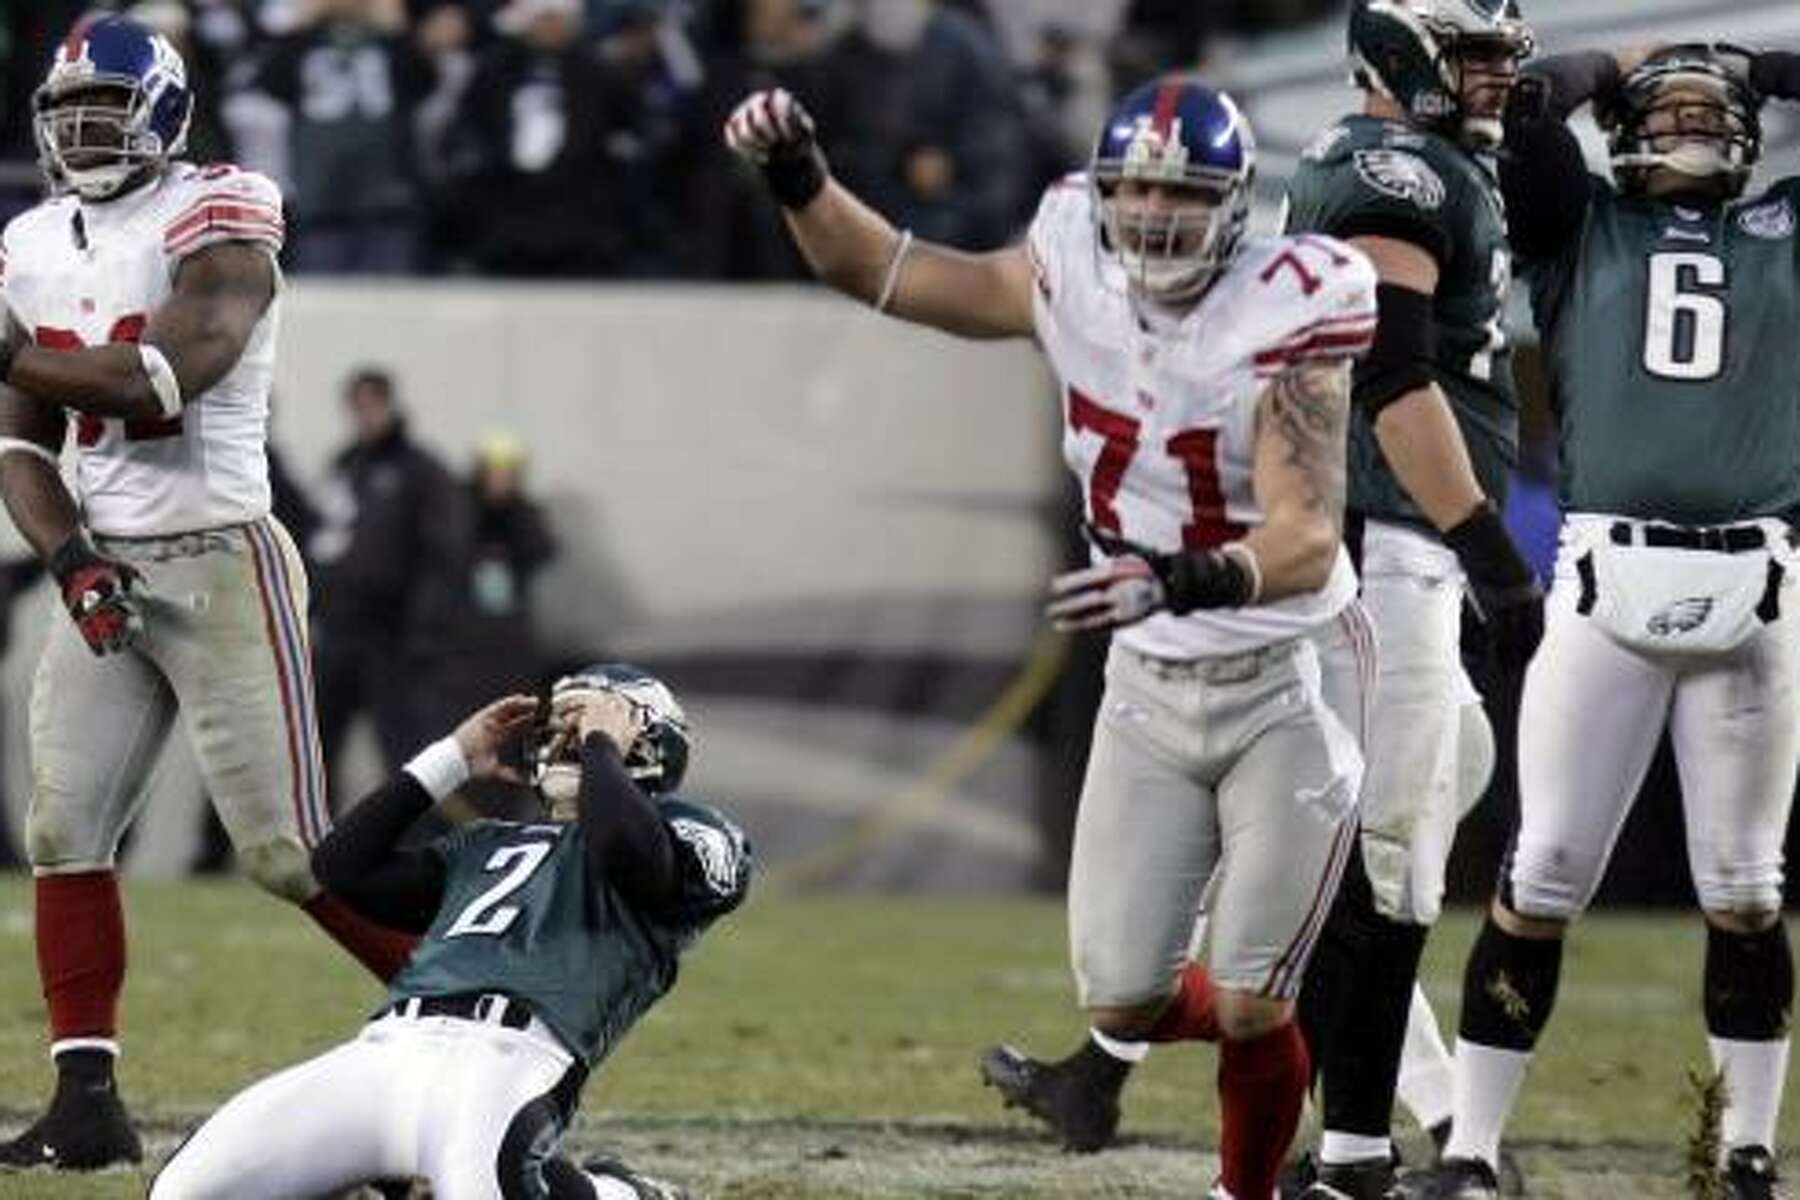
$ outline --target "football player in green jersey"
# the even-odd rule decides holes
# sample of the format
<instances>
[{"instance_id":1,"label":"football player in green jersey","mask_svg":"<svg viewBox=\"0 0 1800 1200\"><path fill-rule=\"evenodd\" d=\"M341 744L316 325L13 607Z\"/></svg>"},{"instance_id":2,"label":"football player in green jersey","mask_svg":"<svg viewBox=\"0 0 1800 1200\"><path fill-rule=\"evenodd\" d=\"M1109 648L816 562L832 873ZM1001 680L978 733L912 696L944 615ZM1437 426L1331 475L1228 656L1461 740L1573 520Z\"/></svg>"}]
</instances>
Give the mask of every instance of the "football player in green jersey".
<instances>
[{"instance_id":1,"label":"football player in green jersey","mask_svg":"<svg viewBox=\"0 0 1800 1200\"><path fill-rule=\"evenodd\" d=\"M1788 1058L1794 969L1782 918L1783 844L1800 756L1800 641L1791 522L1800 506L1800 177L1744 195L1760 147L1763 98L1800 99L1800 55L1683 44L1644 55L1572 54L1536 63L1509 114L1502 185L1545 351L1559 423L1565 525L1543 642L1525 681L1519 732L1520 818L1487 920L1466 965L1455 1069L1453 1131L1442 1162L1418 1180L1418 1195L1473 1200L1495 1196L1498 1144L1534 1047L1555 1002L1565 929L1590 903L1664 727L1673 740L1682 785L1689 860L1708 931L1703 1004L1714 1062L1726 1084L1720 1195L1742 1200L1780 1196L1772 1147ZM1590 98L1609 137L1613 180L1591 177L1564 118Z\"/></svg>"},{"instance_id":2,"label":"football player in green jersey","mask_svg":"<svg viewBox=\"0 0 1800 1200\"><path fill-rule=\"evenodd\" d=\"M557 683L533 772L545 809L542 823L473 821L420 850L397 847L413 820L470 778L509 778L500 751L537 720L537 701L517 696L496 701L411 760L392 782L356 807L315 850L314 866L358 910L424 935L408 965L392 980L388 998L355 1040L252 1086L228 1102L174 1155L152 1186L154 1200L301 1200L377 1178L426 1178L438 1200L509 1197L545 1200L670 1200L680 1190L603 1159L578 1169L555 1155L589 1073L675 981L679 957L709 925L743 901L750 873L750 851L742 830L718 810L676 795L689 747L685 716L665 685L635 669L612 663L589 668Z\"/></svg>"}]
</instances>

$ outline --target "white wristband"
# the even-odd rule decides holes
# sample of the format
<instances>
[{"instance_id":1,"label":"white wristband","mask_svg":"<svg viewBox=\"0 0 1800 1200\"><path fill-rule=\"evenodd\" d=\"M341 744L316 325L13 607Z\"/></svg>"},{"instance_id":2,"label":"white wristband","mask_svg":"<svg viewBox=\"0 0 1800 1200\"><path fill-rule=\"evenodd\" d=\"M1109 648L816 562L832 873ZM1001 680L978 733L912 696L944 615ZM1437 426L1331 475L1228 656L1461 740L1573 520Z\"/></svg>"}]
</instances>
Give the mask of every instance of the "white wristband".
<instances>
[{"instance_id":1,"label":"white wristband","mask_svg":"<svg viewBox=\"0 0 1800 1200\"><path fill-rule=\"evenodd\" d=\"M403 770L414 777L435 801L442 801L470 778L470 767L454 736L446 736L426 747L405 764Z\"/></svg>"},{"instance_id":2,"label":"white wristband","mask_svg":"<svg viewBox=\"0 0 1800 1200\"><path fill-rule=\"evenodd\" d=\"M883 283L875 305L875 310L880 313L885 313L892 301L900 280L901 269L914 241L914 233L908 229L901 233L889 263Z\"/></svg>"},{"instance_id":3,"label":"white wristband","mask_svg":"<svg viewBox=\"0 0 1800 1200\"><path fill-rule=\"evenodd\" d=\"M158 399L164 418L173 418L179 415L183 407L183 399L179 382L171 366L159 349L152 345L139 342L138 351L143 368Z\"/></svg>"},{"instance_id":4,"label":"white wristband","mask_svg":"<svg viewBox=\"0 0 1800 1200\"><path fill-rule=\"evenodd\" d=\"M26 439L11 437L0 437L0 457L13 452L22 452L38 457L59 473L61 468L60 458L44 446Z\"/></svg>"}]
</instances>

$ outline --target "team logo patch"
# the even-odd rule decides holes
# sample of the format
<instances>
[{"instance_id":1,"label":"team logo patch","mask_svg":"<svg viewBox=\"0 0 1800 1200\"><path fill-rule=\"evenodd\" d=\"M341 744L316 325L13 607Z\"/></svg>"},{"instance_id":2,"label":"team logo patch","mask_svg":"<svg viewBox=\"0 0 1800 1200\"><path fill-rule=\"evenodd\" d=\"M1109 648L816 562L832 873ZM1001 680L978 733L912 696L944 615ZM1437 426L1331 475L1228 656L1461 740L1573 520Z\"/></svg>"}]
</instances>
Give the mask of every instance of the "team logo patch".
<instances>
[{"instance_id":1,"label":"team logo patch","mask_svg":"<svg viewBox=\"0 0 1800 1200\"><path fill-rule=\"evenodd\" d=\"M1746 233L1754 237L1769 240L1783 240L1792 236L1796 228L1796 214L1790 202L1786 198L1747 209L1738 215L1738 226Z\"/></svg>"},{"instance_id":2,"label":"team logo patch","mask_svg":"<svg viewBox=\"0 0 1800 1200\"><path fill-rule=\"evenodd\" d=\"M1426 211L1437 211L1444 203L1447 191L1444 181L1429 165L1414 155L1387 149L1358 151L1354 156L1356 171L1375 190L1413 204Z\"/></svg>"},{"instance_id":3,"label":"team logo patch","mask_svg":"<svg viewBox=\"0 0 1800 1200\"><path fill-rule=\"evenodd\" d=\"M1687 598L1677 601L1651 616L1646 623L1646 629L1652 635L1658 637L1671 637L1689 633L1706 622L1714 606L1714 598L1702 596Z\"/></svg>"},{"instance_id":4,"label":"team logo patch","mask_svg":"<svg viewBox=\"0 0 1800 1200\"><path fill-rule=\"evenodd\" d=\"M701 867L708 886L720 896L730 896L737 888L740 856L734 840L726 831L693 819L677 817L670 820L669 825L674 835L690 848Z\"/></svg>"}]
</instances>

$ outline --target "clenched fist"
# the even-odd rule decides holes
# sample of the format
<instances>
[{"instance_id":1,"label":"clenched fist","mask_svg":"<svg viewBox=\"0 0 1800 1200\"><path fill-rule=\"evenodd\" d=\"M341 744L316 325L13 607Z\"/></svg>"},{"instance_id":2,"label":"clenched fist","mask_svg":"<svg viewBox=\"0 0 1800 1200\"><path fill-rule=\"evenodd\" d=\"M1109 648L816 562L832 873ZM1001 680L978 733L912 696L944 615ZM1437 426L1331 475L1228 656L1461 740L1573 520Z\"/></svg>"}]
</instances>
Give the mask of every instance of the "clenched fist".
<instances>
[{"instance_id":1,"label":"clenched fist","mask_svg":"<svg viewBox=\"0 0 1800 1200\"><path fill-rule=\"evenodd\" d=\"M803 209L816 197L830 175L817 141L815 123L802 104L783 88L756 92L740 103L725 125L724 138L731 150L761 170L773 196L785 207L794 210Z\"/></svg>"}]
</instances>

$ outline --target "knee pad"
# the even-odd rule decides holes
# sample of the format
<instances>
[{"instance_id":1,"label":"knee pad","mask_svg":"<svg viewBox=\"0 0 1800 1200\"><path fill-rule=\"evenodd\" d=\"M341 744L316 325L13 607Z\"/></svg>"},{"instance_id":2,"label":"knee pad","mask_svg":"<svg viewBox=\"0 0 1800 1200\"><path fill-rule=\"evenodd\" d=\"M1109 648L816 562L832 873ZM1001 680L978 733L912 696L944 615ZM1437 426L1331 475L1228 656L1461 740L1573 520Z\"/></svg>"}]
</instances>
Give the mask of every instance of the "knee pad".
<instances>
[{"instance_id":1,"label":"knee pad","mask_svg":"<svg viewBox=\"0 0 1800 1200\"><path fill-rule=\"evenodd\" d=\"M1521 845L1515 842L1503 861L1500 885L1501 898L1506 907L1523 917L1568 922L1578 918L1591 900L1605 867L1604 859L1576 859L1567 847Z\"/></svg>"},{"instance_id":2,"label":"knee pad","mask_svg":"<svg viewBox=\"0 0 1800 1200\"><path fill-rule=\"evenodd\" d=\"M68 795L40 788L34 794L25 825L25 840L28 859L34 868L60 872L110 869L114 865L118 832L99 829L99 814L95 806L77 803Z\"/></svg>"},{"instance_id":3,"label":"knee pad","mask_svg":"<svg viewBox=\"0 0 1800 1200\"><path fill-rule=\"evenodd\" d=\"M1705 968L1704 1002L1708 1032L1718 1038L1739 1041L1773 1041L1786 1036L1795 989L1794 967L1791 948L1784 922L1778 918L1770 927L1753 934L1730 932L1709 924Z\"/></svg>"},{"instance_id":4,"label":"knee pad","mask_svg":"<svg viewBox=\"0 0 1800 1200\"><path fill-rule=\"evenodd\" d=\"M306 903L321 890L311 870L309 853L297 839L281 838L255 846L240 847L237 852L239 862L247 875L262 888L279 897L296 904Z\"/></svg>"},{"instance_id":5,"label":"knee pad","mask_svg":"<svg viewBox=\"0 0 1800 1200\"><path fill-rule=\"evenodd\" d=\"M1480 702L1461 705L1457 749L1457 766L1456 779L1458 820L1467 815L1483 797L1491 780L1496 765L1496 749L1493 731Z\"/></svg>"}]
</instances>

